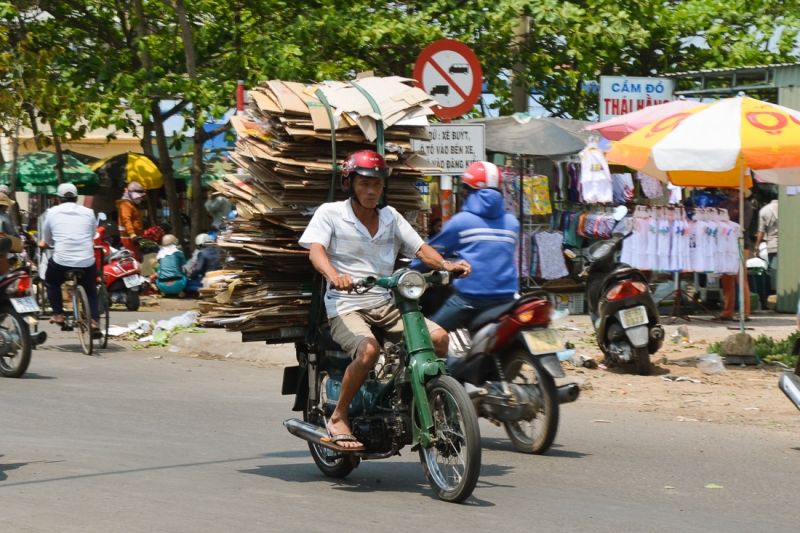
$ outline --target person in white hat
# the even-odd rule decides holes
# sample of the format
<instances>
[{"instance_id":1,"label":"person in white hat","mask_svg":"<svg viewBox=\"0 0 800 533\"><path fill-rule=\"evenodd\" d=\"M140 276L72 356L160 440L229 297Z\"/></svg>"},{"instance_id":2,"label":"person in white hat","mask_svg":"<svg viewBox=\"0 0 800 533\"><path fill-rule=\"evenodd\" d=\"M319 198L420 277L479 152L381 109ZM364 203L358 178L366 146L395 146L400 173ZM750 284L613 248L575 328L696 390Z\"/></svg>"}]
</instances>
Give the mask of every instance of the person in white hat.
<instances>
[{"instance_id":1,"label":"person in white hat","mask_svg":"<svg viewBox=\"0 0 800 533\"><path fill-rule=\"evenodd\" d=\"M53 310L52 323L64 325L64 313L61 286L65 280L65 275L68 270L80 270L84 273L77 282L86 290L92 317L92 328L97 329L98 307L96 288L97 268L93 245L94 236L97 228L97 221L92 210L77 204L78 195L77 188L72 183L62 183L57 188L58 205L50 208L42 230L42 238L47 245L54 248L54 253L48 263L45 278L45 284L49 300Z\"/></svg>"},{"instance_id":2,"label":"person in white hat","mask_svg":"<svg viewBox=\"0 0 800 533\"><path fill-rule=\"evenodd\" d=\"M15 227L11 218L7 210L16 203L15 201L10 199L6 193L0 191L0 231L4 234L19 237L19 233Z\"/></svg>"}]
</instances>

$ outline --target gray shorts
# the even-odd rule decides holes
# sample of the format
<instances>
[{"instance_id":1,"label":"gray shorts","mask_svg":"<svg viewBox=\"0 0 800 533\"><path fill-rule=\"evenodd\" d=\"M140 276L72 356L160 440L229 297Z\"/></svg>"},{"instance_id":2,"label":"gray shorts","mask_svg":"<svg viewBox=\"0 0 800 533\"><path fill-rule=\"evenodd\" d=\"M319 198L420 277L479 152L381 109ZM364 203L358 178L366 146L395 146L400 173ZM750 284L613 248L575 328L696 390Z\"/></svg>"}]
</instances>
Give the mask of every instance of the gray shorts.
<instances>
[{"instance_id":1,"label":"gray shorts","mask_svg":"<svg viewBox=\"0 0 800 533\"><path fill-rule=\"evenodd\" d=\"M374 338L371 326L379 327L383 330L386 341L396 344L401 342L403 333L403 324L400 312L392 303L372 309L365 309L346 313L329 319L329 323L333 339L337 343L354 358L360 343L366 338ZM425 321L430 333L442 328L426 318Z\"/></svg>"}]
</instances>

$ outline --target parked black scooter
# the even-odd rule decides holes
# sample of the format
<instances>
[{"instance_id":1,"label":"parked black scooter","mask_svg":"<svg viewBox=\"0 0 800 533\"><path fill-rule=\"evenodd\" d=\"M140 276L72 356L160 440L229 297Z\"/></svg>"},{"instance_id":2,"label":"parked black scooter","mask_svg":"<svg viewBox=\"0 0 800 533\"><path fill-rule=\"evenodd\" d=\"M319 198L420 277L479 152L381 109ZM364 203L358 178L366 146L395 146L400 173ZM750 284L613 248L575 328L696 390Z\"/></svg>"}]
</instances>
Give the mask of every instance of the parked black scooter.
<instances>
[{"instance_id":1,"label":"parked black scooter","mask_svg":"<svg viewBox=\"0 0 800 533\"><path fill-rule=\"evenodd\" d=\"M626 236L614 234L610 240L596 243L590 247L585 257L589 265L585 272L588 308L599 346L607 358L616 363L635 363L638 375L651 375L650 355L658 351L663 343L664 331L660 323L658 310L648 286L647 280L641 271L626 264L614 262Z\"/></svg>"}]
</instances>

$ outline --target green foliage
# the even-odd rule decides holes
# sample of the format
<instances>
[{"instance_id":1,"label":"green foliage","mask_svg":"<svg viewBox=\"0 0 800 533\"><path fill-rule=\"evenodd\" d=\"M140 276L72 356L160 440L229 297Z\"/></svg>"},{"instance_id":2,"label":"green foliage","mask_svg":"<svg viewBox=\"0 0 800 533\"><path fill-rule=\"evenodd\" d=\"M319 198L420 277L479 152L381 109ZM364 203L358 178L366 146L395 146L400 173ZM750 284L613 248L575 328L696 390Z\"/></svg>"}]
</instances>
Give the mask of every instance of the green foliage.
<instances>
[{"instance_id":1,"label":"green foliage","mask_svg":"<svg viewBox=\"0 0 800 533\"><path fill-rule=\"evenodd\" d=\"M777 341L772 338L762 334L754 340L754 353L760 360L769 362L774 361L779 361L791 367L795 366L798 358L792 352L795 344L800 336L800 331L796 331L784 340ZM721 342L708 345L707 353L717 353L724 356Z\"/></svg>"}]
</instances>

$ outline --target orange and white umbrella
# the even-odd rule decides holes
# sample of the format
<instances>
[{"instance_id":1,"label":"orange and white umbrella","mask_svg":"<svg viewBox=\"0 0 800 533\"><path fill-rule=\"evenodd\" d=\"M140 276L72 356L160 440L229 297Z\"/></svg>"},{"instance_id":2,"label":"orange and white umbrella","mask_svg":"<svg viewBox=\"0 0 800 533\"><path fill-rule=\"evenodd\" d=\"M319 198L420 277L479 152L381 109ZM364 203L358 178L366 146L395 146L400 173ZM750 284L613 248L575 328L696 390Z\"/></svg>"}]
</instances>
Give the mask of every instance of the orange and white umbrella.
<instances>
[{"instance_id":1,"label":"orange and white umbrella","mask_svg":"<svg viewBox=\"0 0 800 533\"><path fill-rule=\"evenodd\" d=\"M746 168L753 169L761 180L781 185L800 185L800 112L781 106L745 97L738 97L723 100L683 111L655 122L616 142L607 156L608 161L640 170L663 181L683 186L728 187L739 187Z\"/></svg>"}]
</instances>

